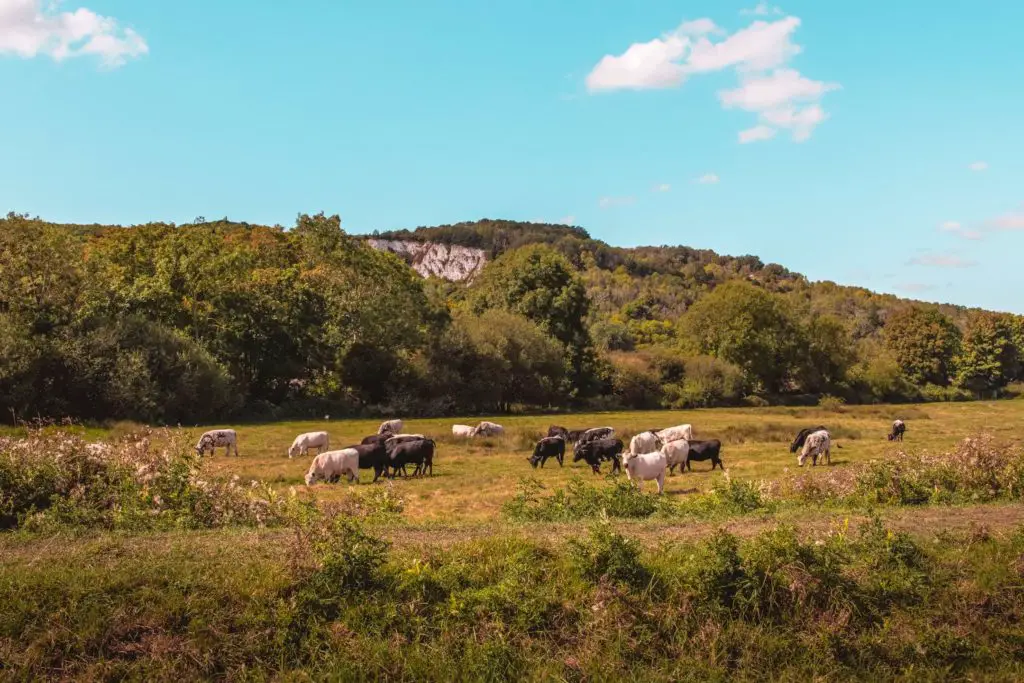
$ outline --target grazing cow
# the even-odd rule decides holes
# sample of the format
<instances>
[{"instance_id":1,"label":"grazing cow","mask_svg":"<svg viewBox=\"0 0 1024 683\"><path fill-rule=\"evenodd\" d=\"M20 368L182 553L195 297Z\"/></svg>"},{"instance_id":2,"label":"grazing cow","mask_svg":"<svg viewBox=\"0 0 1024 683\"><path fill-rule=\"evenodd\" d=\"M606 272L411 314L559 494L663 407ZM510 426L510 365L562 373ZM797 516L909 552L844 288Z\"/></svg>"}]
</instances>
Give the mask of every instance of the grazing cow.
<instances>
[{"instance_id":1,"label":"grazing cow","mask_svg":"<svg viewBox=\"0 0 1024 683\"><path fill-rule=\"evenodd\" d=\"M405 467L410 464L415 465L413 476L429 473L432 477L432 463L435 451L436 445L432 439L423 438L397 442L389 451L390 466L392 470L391 478L395 476L400 468L405 474Z\"/></svg>"},{"instance_id":2,"label":"grazing cow","mask_svg":"<svg viewBox=\"0 0 1024 683\"><path fill-rule=\"evenodd\" d=\"M808 435L805 440L801 452L798 457L798 464L801 468L809 455L812 459L812 465L816 465L819 456L824 456L825 462L830 465L830 457L831 439L828 430L819 430Z\"/></svg>"},{"instance_id":3,"label":"grazing cow","mask_svg":"<svg viewBox=\"0 0 1024 683\"><path fill-rule=\"evenodd\" d=\"M559 463L560 467L564 465L564 457L566 445L565 439L560 436L549 436L538 441L532 456L527 459L535 469L539 464L542 469L547 459L552 457L556 458Z\"/></svg>"},{"instance_id":4,"label":"grazing cow","mask_svg":"<svg viewBox=\"0 0 1024 683\"><path fill-rule=\"evenodd\" d=\"M826 430L825 426L820 426L813 428L808 428L800 430L796 436L790 447L790 452L794 453L803 446L807 437L812 433Z\"/></svg>"},{"instance_id":5,"label":"grazing cow","mask_svg":"<svg viewBox=\"0 0 1024 683\"><path fill-rule=\"evenodd\" d=\"M391 437L389 434L375 434L362 438L361 445L384 443Z\"/></svg>"},{"instance_id":6,"label":"grazing cow","mask_svg":"<svg viewBox=\"0 0 1024 683\"><path fill-rule=\"evenodd\" d=\"M642 490L642 482L652 480L657 482L659 495L663 494L665 474L667 467L667 459L664 453L656 451L642 454L627 453L623 459L623 465L626 471L627 478L631 481L635 481L638 490Z\"/></svg>"},{"instance_id":7,"label":"grazing cow","mask_svg":"<svg viewBox=\"0 0 1024 683\"><path fill-rule=\"evenodd\" d=\"M906 428L904 421L898 419L893 422L891 431L888 436L888 441L898 441L902 442Z\"/></svg>"},{"instance_id":8,"label":"grazing cow","mask_svg":"<svg viewBox=\"0 0 1024 683\"><path fill-rule=\"evenodd\" d=\"M585 443L598 440L611 438L615 432L614 428L610 427L599 427L585 430L580 436L577 443Z\"/></svg>"},{"instance_id":9,"label":"grazing cow","mask_svg":"<svg viewBox=\"0 0 1024 683\"><path fill-rule=\"evenodd\" d=\"M693 430L691 424L683 424L672 427L655 431L660 440L664 443L684 439L688 441L693 440Z\"/></svg>"},{"instance_id":10,"label":"grazing cow","mask_svg":"<svg viewBox=\"0 0 1024 683\"><path fill-rule=\"evenodd\" d=\"M342 475L347 476L349 482L358 480L359 454L355 448L347 448L342 450L319 453L314 459L305 476L305 482L308 487L320 479L332 483L338 481Z\"/></svg>"},{"instance_id":11,"label":"grazing cow","mask_svg":"<svg viewBox=\"0 0 1024 683\"><path fill-rule=\"evenodd\" d=\"M386 448L385 443L380 442L372 444L364 444L348 447L357 451L359 456L358 461L359 469L374 469L374 474L373 482L375 482L384 474L389 463L388 453Z\"/></svg>"},{"instance_id":12,"label":"grazing cow","mask_svg":"<svg viewBox=\"0 0 1024 683\"><path fill-rule=\"evenodd\" d=\"M688 451L685 462L687 470L692 471L691 462L696 461L712 460L712 471L717 466L724 470L720 455L721 443L717 438L712 440L700 441L692 440L688 442Z\"/></svg>"},{"instance_id":13,"label":"grazing cow","mask_svg":"<svg viewBox=\"0 0 1024 683\"><path fill-rule=\"evenodd\" d=\"M570 432L564 427L555 425L549 427L546 437L559 437L568 443Z\"/></svg>"},{"instance_id":14,"label":"grazing cow","mask_svg":"<svg viewBox=\"0 0 1024 683\"><path fill-rule=\"evenodd\" d=\"M296 437L288 451L288 457L293 458L297 455L306 455L311 448L316 448L318 454L329 450L329 437L327 432L322 431L301 434Z\"/></svg>"},{"instance_id":15,"label":"grazing cow","mask_svg":"<svg viewBox=\"0 0 1024 683\"><path fill-rule=\"evenodd\" d=\"M452 432L453 436L458 437L470 437L474 436L475 428L467 425L452 425Z\"/></svg>"},{"instance_id":16,"label":"grazing cow","mask_svg":"<svg viewBox=\"0 0 1024 683\"><path fill-rule=\"evenodd\" d=\"M496 436L504 434L504 427L496 423L486 421L482 421L475 427L473 435L476 436L483 436L485 437Z\"/></svg>"},{"instance_id":17,"label":"grazing cow","mask_svg":"<svg viewBox=\"0 0 1024 683\"><path fill-rule=\"evenodd\" d=\"M404 423L400 418L382 422L378 429L378 434L395 434L400 432Z\"/></svg>"},{"instance_id":18,"label":"grazing cow","mask_svg":"<svg viewBox=\"0 0 1024 683\"><path fill-rule=\"evenodd\" d=\"M630 442L629 452L633 455L639 455L658 451L663 445L662 440L653 432L648 431L635 435Z\"/></svg>"},{"instance_id":19,"label":"grazing cow","mask_svg":"<svg viewBox=\"0 0 1024 683\"><path fill-rule=\"evenodd\" d=\"M614 473L620 470L620 464L619 455L624 451L624 444L620 439L607 438L580 444L575 448L573 462L584 460L592 469L595 474L600 474L600 463L607 460L612 462L611 472Z\"/></svg>"},{"instance_id":20,"label":"grazing cow","mask_svg":"<svg viewBox=\"0 0 1024 683\"><path fill-rule=\"evenodd\" d=\"M234 429L219 429L205 432L201 437L195 448L200 457L204 455L207 449L210 451L211 456L215 454L215 447L224 447L228 456L233 449L235 457L239 456L237 445L237 435Z\"/></svg>"},{"instance_id":21,"label":"grazing cow","mask_svg":"<svg viewBox=\"0 0 1024 683\"><path fill-rule=\"evenodd\" d=\"M670 474L674 475L674 470L676 466L681 466L681 472L685 471L687 457L689 450L689 442L684 439L680 439L666 443L662 446L661 451L666 457L668 467Z\"/></svg>"}]
</instances>

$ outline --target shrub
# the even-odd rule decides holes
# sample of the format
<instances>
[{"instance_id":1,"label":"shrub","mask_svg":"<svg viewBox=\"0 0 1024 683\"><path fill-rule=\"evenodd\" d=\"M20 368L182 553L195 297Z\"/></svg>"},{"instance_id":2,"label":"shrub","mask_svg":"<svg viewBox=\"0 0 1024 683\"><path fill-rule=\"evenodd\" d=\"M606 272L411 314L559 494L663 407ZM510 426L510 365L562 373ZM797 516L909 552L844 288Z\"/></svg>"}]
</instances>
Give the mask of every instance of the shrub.
<instances>
[{"instance_id":1,"label":"shrub","mask_svg":"<svg viewBox=\"0 0 1024 683\"><path fill-rule=\"evenodd\" d=\"M569 552L576 570L586 579L592 581L607 580L639 588L649 584L651 573L640 561L640 546L638 542L627 538L613 531L607 517L603 517L600 521L592 526L586 540L569 540Z\"/></svg>"},{"instance_id":2,"label":"shrub","mask_svg":"<svg viewBox=\"0 0 1024 683\"><path fill-rule=\"evenodd\" d=\"M829 412L840 413L844 412L845 400L842 398L826 394L819 398L818 405L821 409Z\"/></svg>"}]
</instances>

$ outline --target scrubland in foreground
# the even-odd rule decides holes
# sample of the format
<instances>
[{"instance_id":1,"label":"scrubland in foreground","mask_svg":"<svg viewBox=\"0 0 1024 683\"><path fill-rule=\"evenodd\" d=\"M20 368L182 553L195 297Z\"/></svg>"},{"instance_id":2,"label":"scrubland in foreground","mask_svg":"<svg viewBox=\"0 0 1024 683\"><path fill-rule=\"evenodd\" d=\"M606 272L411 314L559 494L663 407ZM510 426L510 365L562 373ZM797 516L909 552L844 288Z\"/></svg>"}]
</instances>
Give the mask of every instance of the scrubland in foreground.
<instances>
[{"instance_id":1,"label":"scrubland in foreground","mask_svg":"<svg viewBox=\"0 0 1024 683\"><path fill-rule=\"evenodd\" d=\"M324 423L238 426L242 457L198 460L188 453L200 430L154 432L149 454L132 450L133 436L105 456L88 455L80 438L64 433L13 434L0 444L0 515L7 530L0 543L0 678L150 679L531 680L1019 680L1024 674L1024 504L1023 403L860 407L833 414L811 409L722 410L499 418L509 431L503 438L458 443L449 436L451 421L411 420L405 429L439 437L435 477L379 483L302 486L307 459L289 460L284 453L294 434ZM701 438L721 438L728 475L699 470L671 478L666 496L640 495L579 465L531 470L525 459L535 434L553 423L574 427L612 425L621 433L690 422ZM842 445L829 468L798 471L786 445L797 428L827 424ZM376 422L327 422L337 447L374 431ZM909 429L903 445L884 440L894 417L906 419ZM128 425L109 431L85 430L89 440L127 434Z\"/></svg>"}]
</instances>

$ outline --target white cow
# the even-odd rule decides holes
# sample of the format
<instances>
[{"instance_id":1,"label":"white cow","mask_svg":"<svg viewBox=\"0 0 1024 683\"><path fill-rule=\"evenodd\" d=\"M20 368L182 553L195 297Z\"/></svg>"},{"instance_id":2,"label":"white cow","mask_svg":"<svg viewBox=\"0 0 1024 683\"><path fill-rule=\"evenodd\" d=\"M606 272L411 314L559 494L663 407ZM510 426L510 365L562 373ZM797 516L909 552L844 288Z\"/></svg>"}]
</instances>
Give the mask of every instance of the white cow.
<instances>
[{"instance_id":1,"label":"white cow","mask_svg":"<svg viewBox=\"0 0 1024 683\"><path fill-rule=\"evenodd\" d=\"M661 453L665 455L670 473L674 475L674 467L679 466L684 467L686 462L689 451L689 441L685 439L679 439L664 444L661 449Z\"/></svg>"},{"instance_id":2,"label":"white cow","mask_svg":"<svg viewBox=\"0 0 1024 683\"><path fill-rule=\"evenodd\" d=\"M657 452L635 455L631 453L625 454L623 465L626 471L627 477L631 482L635 480L638 490L642 490L642 481L657 480L659 495L663 494L665 475L667 468L667 459L664 453L657 451Z\"/></svg>"},{"instance_id":3,"label":"white cow","mask_svg":"<svg viewBox=\"0 0 1024 683\"><path fill-rule=\"evenodd\" d=\"M453 436L458 437L470 437L474 436L475 428L467 425L459 425L457 424L452 426L452 432Z\"/></svg>"},{"instance_id":4,"label":"white cow","mask_svg":"<svg viewBox=\"0 0 1024 683\"><path fill-rule=\"evenodd\" d=\"M668 428L657 432L658 437L665 443L682 439L689 441L694 439L691 424L683 424Z\"/></svg>"},{"instance_id":5,"label":"white cow","mask_svg":"<svg viewBox=\"0 0 1024 683\"><path fill-rule=\"evenodd\" d=\"M629 452L633 455L639 455L658 451L663 445L662 441L654 432L646 431L636 435L631 439L630 443Z\"/></svg>"},{"instance_id":6,"label":"white cow","mask_svg":"<svg viewBox=\"0 0 1024 683\"><path fill-rule=\"evenodd\" d=\"M481 421L474 430L473 436L481 435L479 436L495 436L504 434L504 429L501 425L491 422L485 421Z\"/></svg>"},{"instance_id":7,"label":"white cow","mask_svg":"<svg viewBox=\"0 0 1024 683\"><path fill-rule=\"evenodd\" d=\"M317 454L329 450L329 434L325 431L318 431L300 434L296 437L288 451L289 458L293 458L297 455L306 455L310 449L317 448Z\"/></svg>"},{"instance_id":8,"label":"white cow","mask_svg":"<svg viewBox=\"0 0 1024 683\"><path fill-rule=\"evenodd\" d=\"M378 429L378 434L395 434L400 432L404 424L401 418L382 422Z\"/></svg>"},{"instance_id":9,"label":"white cow","mask_svg":"<svg viewBox=\"0 0 1024 683\"><path fill-rule=\"evenodd\" d=\"M807 436L802 449L798 457L798 465L802 468L808 456L812 457L812 465L816 465L819 456L824 456L825 462L830 465L830 455L831 441L829 432L825 430L819 430Z\"/></svg>"},{"instance_id":10,"label":"white cow","mask_svg":"<svg viewBox=\"0 0 1024 683\"><path fill-rule=\"evenodd\" d=\"M215 454L215 447L225 447L227 456L233 450L236 457L238 456L237 437L235 430L229 429L218 429L205 432L201 437L195 449L200 456L204 455L207 449L210 451L211 456Z\"/></svg>"},{"instance_id":11,"label":"white cow","mask_svg":"<svg viewBox=\"0 0 1024 683\"><path fill-rule=\"evenodd\" d=\"M305 482L308 487L319 480L331 482L337 481L343 475L347 476L349 482L357 481L359 476L359 453L354 447L340 450L319 453L314 459L305 476Z\"/></svg>"}]
</instances>

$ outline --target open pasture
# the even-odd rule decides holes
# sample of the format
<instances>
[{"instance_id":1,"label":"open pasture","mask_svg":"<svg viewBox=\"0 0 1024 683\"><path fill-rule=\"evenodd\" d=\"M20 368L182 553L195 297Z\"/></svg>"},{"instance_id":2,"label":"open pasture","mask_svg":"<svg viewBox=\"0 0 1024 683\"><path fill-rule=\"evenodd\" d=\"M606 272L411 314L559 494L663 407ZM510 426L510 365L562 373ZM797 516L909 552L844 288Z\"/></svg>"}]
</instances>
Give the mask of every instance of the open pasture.
<instances>
[{"instance_id":1,"label":"open pasture","mask_svg":"<svg viewBox=\"0 0 1024 683\"><path fill-rule=\"evenodd\" d=\"M602 481L582 462L572 463L571 447L567 450L564 468L551 458L543 469L532 470L527 460L537 439L554 423L572 429L611 425L627 446L631 435L649 429L691 423L697 439L717 438L723 442L722 459L731 477L745 479L778 479L798 470L795 456L789 453L788 446L798 429L822 424L829 428L839 448L832 449L832 468L881 457L897 450L944 452L966 437L986 433L1006 444L1024 442L1024 401L860 406L843 407L841 413L814 408L749 408L458 418L406 419L403 432L422 433L438 442L433 477L395 480L410 521L483 522L499 515L502 504L512 497L521 478L534 476L547 487L563 486L576 476L596 484ZM288 459L286 450L298 433L327 429L333 450L354 444L377 430L380 419L366 420L327 420L227 426L238 430L240 458L224 457L222 448L206 463L214 475L263 480L278 488L294 487L302 495L310 494L327 501L343 497L351 486L345 483L305 486L302 478L314 455ZM666 495L675 497L707 489L724 475L706 462L693 464L693 472L667 477ZM504 425L506 432L501 437L454 438L451 433L452 424L475 424L484 418ZM903 444L892 443L885 439L893 419L902 418L909 426ZM362 470L359 488L369 486L373 471ZM89 431L88 438L102 438L117 432ZM204 428L191 428L187 430L196 440ZM653 481L644 490L656 491ZM606 462L602 474L611 469Z\"/></svg>"}]
</instances>

